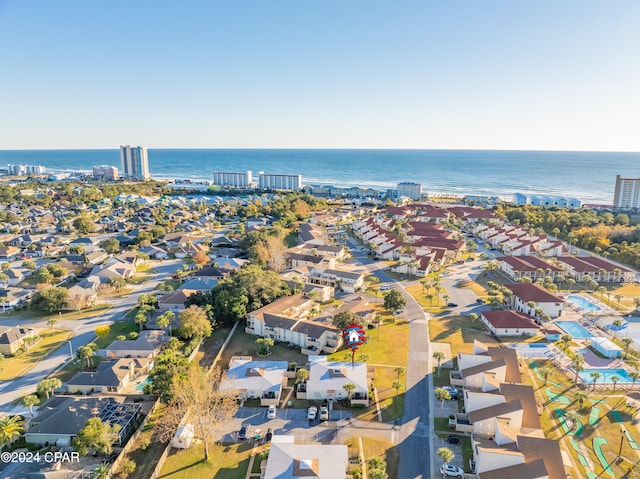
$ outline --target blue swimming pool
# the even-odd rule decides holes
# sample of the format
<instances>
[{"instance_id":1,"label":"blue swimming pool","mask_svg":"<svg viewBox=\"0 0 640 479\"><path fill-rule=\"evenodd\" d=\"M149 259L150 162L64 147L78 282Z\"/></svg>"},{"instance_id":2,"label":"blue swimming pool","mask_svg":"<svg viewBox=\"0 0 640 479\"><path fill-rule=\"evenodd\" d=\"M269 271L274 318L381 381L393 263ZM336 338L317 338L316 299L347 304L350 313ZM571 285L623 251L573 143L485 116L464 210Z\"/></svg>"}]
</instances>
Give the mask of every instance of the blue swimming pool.
<instances>
[{"instance_id":1,"label":"blue swimming pool","mask_svg":"<svg viewBox=\"0 0 640 479\"><path fill-rule=\"evenodd\" d=\"M145 385L150 383L150 379L147 377L145 380L140 383L141 384L136 385L135 390L139 392L143 392L144 391L144 387Z\"/></svg>"},{"instance_id":2,"label":"blue swimming pool","mask_svg":"<svg viewBox=\"0 0 640 479\"><path fill-rule=\"evenodd\" d=\"M596 384L613 384L611 377L616 376L618 379L617 383L632 383L633 380L625 369L585 369L579 373L579 376L585 384L593 384L593 379L590 375L591 372L598 372L601 376L597 380Z\"/></svg>"},{"instance_id":3,"label":"blue swimming pool","mask_svg":"<svg viewBox=\"0 0 640 479\"><path fill-rule=\"evenodd\" d=\"M594 312L598 312L602 311L602 308L581 296L572 295L567 296L567 300L572 303L579 308L588 311Z\"/></svg>"},{"instance_id":4,"label":"blue swimming pool","mask_svg":"<svg viewBox=\"0 0 640 479\"><path fill-rule=\"evenodd\" d=\"M557 321L554 323L564 331L569 334L576 339L583 339L592 338L596 336L579 324L573 321Z\"/></svg>"}]
</instances>

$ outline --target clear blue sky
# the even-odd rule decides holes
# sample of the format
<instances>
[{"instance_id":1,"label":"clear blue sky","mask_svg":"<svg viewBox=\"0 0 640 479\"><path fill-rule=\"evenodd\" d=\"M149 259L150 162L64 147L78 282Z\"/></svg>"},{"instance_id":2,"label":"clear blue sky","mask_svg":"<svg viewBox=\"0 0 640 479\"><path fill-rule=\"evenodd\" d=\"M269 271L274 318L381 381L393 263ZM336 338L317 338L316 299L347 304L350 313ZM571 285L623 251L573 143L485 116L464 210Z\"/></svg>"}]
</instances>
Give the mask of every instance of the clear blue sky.
<instances>
[{"instance_id":1,"label":"clear blue sky","mask_svg":"<svg viewBox=\"0 0 640 479\"><path fill-rule=\"evenodd\" d=\"M228 0L224 1L92 0L0 0L0 148L117 148L122 142L156 147L269 148L449 148L603 150L640 151L640 3L636 0L601 1L581 0L432 1L428 0Z\"/></svg>"}]
</instances>

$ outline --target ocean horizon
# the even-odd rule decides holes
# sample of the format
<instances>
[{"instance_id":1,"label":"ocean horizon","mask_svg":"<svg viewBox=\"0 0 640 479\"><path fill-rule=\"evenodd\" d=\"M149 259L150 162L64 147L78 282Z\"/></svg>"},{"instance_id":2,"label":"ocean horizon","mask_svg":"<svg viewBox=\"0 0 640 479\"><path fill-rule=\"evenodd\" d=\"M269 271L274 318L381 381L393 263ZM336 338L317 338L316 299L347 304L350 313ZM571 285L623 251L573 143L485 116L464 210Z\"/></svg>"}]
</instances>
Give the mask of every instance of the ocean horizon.
<instances>
[{"instance_id":1,"label":"ocean horizon","mask_svg":"<svg viewBox=\"0 0 640 479\"><path fill-rule=\"evenodd\" d=\"M479 195L499 196L504 199L511 199L514 193L557 195L576 197L584 202L612 204L616 175L640 178L640 152L508 150L427 150L405 149L220 149L148 148L149 166L152 177L158 179L173 179L212 180L213 171L245 171L302 175L303 184L318 184L342 187L354 186L386 190L403 181L418 182L426 194ZM0 164L21 164L42 165L52 172L86 172L99 165L112 165L120 168L119 148L109 149L38 150L0 150Z\"/></svg>"}]
</instances>

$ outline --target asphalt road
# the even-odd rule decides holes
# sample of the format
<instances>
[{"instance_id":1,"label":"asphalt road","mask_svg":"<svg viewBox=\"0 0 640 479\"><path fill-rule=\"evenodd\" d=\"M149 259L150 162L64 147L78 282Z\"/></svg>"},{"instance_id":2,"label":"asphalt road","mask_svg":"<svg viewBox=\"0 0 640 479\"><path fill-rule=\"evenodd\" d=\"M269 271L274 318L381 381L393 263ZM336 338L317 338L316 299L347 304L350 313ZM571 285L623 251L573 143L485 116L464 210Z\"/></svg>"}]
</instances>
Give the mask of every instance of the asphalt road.
<instances>
[{"instance_id":1,"label":"asphalt road","mask_svg":"<svg viewBox=\"0 0 640 479\"><path fill-rule=\"evenodd\" d=\"M398 477L405 479L430 479L435 472L432 433L433 418L432 416L433 406L432 379L430 362L431 356L428 328L428 316L420 305L406 292L402 286L383 271L385 263L372 260L356 250L352 252L357 263L362 264L382 282L392 284L392 288L396 289L402 293L407 302L402 315L408 321L410 329L408 361L406 371L406 387L404 395L404 414L394 427L394 442L398 445L400 454L399 472ZM349 243L355 247L360 247L352 238Z\"/></svg>"},{"instance_id":2,"label":"asphalt road","mask_svg":"<svg viewBox=\"0 0 640 479\"><path fill-rule=\"evenodd\" d=\"M94 340L95 336L95 330L98 326L107 325L125 319L125 314L134 307L140 294L147 294L154 290L159 283L165 281L183 265L184 261L180 260L171 260L152 266L158 272L148 281L139 286L129 295L114 301L112 307L102 315L83 320L61 320L57 326L66 328L72 331L71 348L74 355L78 348ZM55 351L39 363L26 374L12 381L3 381L0 385L0 414L9 413L21 413L29 409L11 404L16 400L35 391L38 383L54 370L62 365L70 359L70 351L69 342ZM0 320L1 325L19 325L37 328L48 328L45 321L41 321L31 319L9 318Z\"/></svg>"}]
</instances>

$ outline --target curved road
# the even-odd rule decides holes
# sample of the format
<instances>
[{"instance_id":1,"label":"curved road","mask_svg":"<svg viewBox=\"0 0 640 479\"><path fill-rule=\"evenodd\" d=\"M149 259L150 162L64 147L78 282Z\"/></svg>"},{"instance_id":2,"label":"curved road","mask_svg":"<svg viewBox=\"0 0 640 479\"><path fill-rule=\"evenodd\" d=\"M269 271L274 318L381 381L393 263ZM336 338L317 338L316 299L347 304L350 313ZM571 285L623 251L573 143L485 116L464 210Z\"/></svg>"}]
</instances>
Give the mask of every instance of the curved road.
<instances>
[{"instance_id":1,"label":"curved road","mask_svg":"<svg viewBox=\"0 0 640 479\"><path fill-rule=\"evenodd\" d=\"M149 293L155 289L159 283L166 280L180 268L184 262L183 260L171 260L153 266L157 273L148 281L136 287L132 293L115 301L112 307L104 314L83 320L61 320L57 326L71 330L73 335L70 342L73 353L80 347L92 341L95 337L95 330L98 326L111 324L125 319L125 314L137 304L139 295ZM39 363L23 376L11 381L3 381L0 385L0 414L15 413L23 413L28 408L13 405L14 401L35 391L37 384L49 374L69 360L70 356L69 342L59 348ZM45 321L15 318L0 318L0 324L7 326L20 325L46 329L48 328Z\"/></svg>"}]
</instances>

